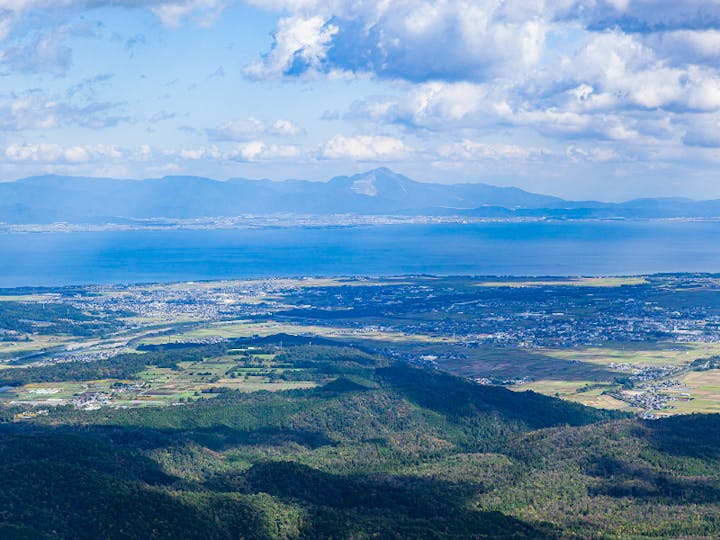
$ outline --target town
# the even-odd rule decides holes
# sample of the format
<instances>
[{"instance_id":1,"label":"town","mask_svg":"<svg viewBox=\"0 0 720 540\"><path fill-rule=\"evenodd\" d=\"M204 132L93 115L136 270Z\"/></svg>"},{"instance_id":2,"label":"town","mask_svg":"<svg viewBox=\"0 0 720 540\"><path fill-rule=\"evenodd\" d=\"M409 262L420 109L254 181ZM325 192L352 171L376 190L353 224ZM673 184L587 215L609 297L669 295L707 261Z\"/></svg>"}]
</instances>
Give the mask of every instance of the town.
<instances>
[{"instance_id":1,"label":"town","mask_svg":"<svg viewBox=\"0 0 720 540\"><path fill-rule=\"evenodd\" d=\"M506 386L518 391L533 390L597 406L636 411L648 418L715 407L700 395L720 381L714 353L720 354L720 277L708 275L666 275L616 278L522 278L405 276L377 278L311 278L74 287L51 289L9 289L1 292L4 305L27 311L20 323L0 325L0 370L80 363L101 363L152 344L195 346L220 344L236 338L282 334L350 344L379 355L457 374L479 383ZM107 406L163 404L153 393L159 383L151 378L143 381L114 381L80 389L63 397L33 393L24 397L8 385L0 394L0 406L67 404L86 411ZM692 383L701 372L709 388ZM195 385L199 396L207 388ZM566 385L558 391L557 384L565 379Z\"/></svg>"}]
</instances>

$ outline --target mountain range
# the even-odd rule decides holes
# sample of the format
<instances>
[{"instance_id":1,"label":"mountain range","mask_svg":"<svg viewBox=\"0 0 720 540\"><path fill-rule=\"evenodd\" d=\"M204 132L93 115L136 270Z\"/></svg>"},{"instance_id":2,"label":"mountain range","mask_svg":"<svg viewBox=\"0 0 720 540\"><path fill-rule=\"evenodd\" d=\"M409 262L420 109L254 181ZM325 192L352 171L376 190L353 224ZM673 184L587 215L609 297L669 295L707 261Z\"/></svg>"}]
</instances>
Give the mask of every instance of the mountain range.
<instances>
[{"instance_id":1,"label":"mountain range","mask_svg":"<svg viewBox=\"0 0 720 540\"><path fill-rule=\"evenodd\" d=\"M157 218L180 219L285 213L325 215L334 214L485 217L492 218L544 218L567 219L622 218L720 218L720 200L700 201L677 198L638 199L622 203L607 203L592 201L568 201L556 197L532 193L513 187L501 187L480 183L442 184L418 182L384 167L351 176L338 176L326 182L299 180L276 181L235 178L223 181L191 176L171 176L158 179L128 180L47 175L0 183L0 223L98 223Z\"/></svg>"}]
</instances>

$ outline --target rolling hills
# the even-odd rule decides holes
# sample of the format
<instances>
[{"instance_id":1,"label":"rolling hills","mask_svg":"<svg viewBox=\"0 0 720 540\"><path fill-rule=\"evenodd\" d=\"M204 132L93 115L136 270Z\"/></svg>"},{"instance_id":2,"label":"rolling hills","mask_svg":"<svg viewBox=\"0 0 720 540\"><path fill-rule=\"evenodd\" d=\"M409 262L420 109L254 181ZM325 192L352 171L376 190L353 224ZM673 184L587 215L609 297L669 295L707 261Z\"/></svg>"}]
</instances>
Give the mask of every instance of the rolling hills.
<instances>
[{"instance_id":1,"label":"rolling hills","mask_svg":"<svg viewBox=\"0 0 720 540\"><path fill-rule=\"evenodd\" d=\"M284 347L277 358L288 368L326 379L331 372L333 381L309 390L245 393L231 391L176 407L63 412L21 423L0 423L0 535L4 538L249 538L255 539L348 538L714 538L720 531L719 425L717 416L691 416L648 422L527 392L515 393L503 388L483 386L430 370L412 367L347 347L307 344ZM215 344L186 350L202 357L222 353ZM136 356L152 363L163 347ZM256 346L270 348L272 340L265 339Z\"/></svg>"}]
</instances>

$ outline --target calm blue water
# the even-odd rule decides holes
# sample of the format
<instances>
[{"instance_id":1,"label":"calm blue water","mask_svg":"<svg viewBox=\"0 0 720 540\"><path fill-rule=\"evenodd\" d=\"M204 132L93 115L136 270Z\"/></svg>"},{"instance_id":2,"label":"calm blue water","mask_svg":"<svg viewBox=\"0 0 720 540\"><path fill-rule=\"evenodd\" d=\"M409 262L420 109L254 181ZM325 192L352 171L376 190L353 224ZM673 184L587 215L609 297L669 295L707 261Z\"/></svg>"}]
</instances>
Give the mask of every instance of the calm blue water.
<instances>
[{"instance_id":1,"label":"calm blue water","mask_svg":"<svg viewBox=\"0 0 720 540\"><path fill-rule=\"evenodd\" d=\"M646 222L513 223L379 226L347 228L309 228L197 231L0 234L0 287L105 283L128 283L280 276L316 276L418 274L529 275L621 275L666 272L720 272L720 222Z\"/></svg>"}]
</instances>

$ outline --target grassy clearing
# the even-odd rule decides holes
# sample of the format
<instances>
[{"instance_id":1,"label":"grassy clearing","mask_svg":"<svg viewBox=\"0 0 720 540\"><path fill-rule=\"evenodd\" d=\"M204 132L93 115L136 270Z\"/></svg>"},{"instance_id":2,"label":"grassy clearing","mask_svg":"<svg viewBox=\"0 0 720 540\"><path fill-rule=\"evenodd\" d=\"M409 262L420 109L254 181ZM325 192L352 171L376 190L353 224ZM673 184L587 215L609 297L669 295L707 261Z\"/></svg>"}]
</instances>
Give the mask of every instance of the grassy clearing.
<instances>
[{"instance_id":1,"label":"grassy clearing","mask_svg":"<svg viewBox=\"0 0 720 540\"><path fill-rule=\"evenodd\" d=\"M76 396L84 393L93 392L110 393L112 384L118 382L125 382L127 381L106 380L98 380L78 382L69 381L44 383L33 383L18 387L6 392L0 393L0 402L9 405L27 405L36 407L66 405Z\"/></svg>"},{"instance_id":2,"label":"grassy clearing","mask_svg":"<svg viewBox=\"0 0 720 540\"><path fill-rule=\"evenodd\" d=\"M488 347L476 349L456 349L458 354L455 358L438 361L441 367L453 373L469 378L490 377L513 378L531 377L535 380L569 381L573 383L590 381L599 382L611 380L614 374L606 366L595 364L573 357L554 356L555 350L546 350L503 347ZM432 353L429 348L423 354L443 354L443 349L435 348ZM564 349L558 352L567 353Z\"/></svg>"},{"instance_id":3,"label":"grassy clearing","mask_svg":"<svg viewBox=\"0 0 720 540\"><path fill-rule=\"evenodd\" d=\"M295 335L314 336L347 340L371 340L376 341L403 342L448 343L455 342L452 338L439 337L417 334L408 334L370 329L351 329L310 325L302 325L270 321L264 322L252 322L245 320L213 324L170 335L150 337L142 339L141 344L164 344L182 341L188 341L216 337L229 339L258 336L263 337L283 333Z\"/></svg>"},{"instance_id":4,"label":"grassy clearing","mask_svg":"<svg viewBox=\"0 0 720 540\"><path fill-rule=\"evenodd\" d=\"M680 381L687 386L687 393L691 394L692 399L688 401L676 400L673 404L674 408L671 413L676 414L699 413L720 413L720 371L719 369L696 372L690 372L681 377ZM682 392L674 392L677 394Z\"/></svg>"},{"instance_id":5,"label":"grassy clearing","mask_svg":"<svg viewBox=\"0 0 720 540\"><path fill-rule=\"evenodd\" d=\"M560 359L571 360L606 366L613 364L627 364L639 366L649 366L686 365L697 359L720 354L720 343L688 343L684 344L672 343L659 343L655 345L644 344L627 344L617 348L613 347L605 347L578 349L566 349L556 350L546 349L541 351L547 356Z\"/></svg>"},{"instance_id":6,"label":"grassy clearing","mask_svg":"<svg viewBox=\"0 0 720 540\"><path fill-rule=\"evenodd\" d=\"M144 383L142 391L138 394L137 398L157 400L164 402L175 402L181 399L197 399L216 396L211 389L224 388L246 392L265 391L276 391L311 388L321 383L313 381L291 381L273 380L270 374L280 374L283 370L274 367L275 354L260 354L252 356L252 361L259 365L252 367L246 367L238 361L237 357L227 356L208 359L200 362L180 362L176 369L151 367L138 374L138 379Z\"/></svg>"},{"instance_id":7,"label":"grassy clearing","mask_svg":"<svg viewBox=\"0 0 720 540\"><path fill-rule=\"evenodd\" d=\"M72 338L68 336L58 335L30 335L30 341L0 341L0 358L11 355L18 356L25 354L33 353L62 345L69 346L78 343L76 338Z\"/></svg>"},{"instance_id":8,"label":"grassy clearing","mask_svg":"<svg viewBox=\"0 0 720 540\"><path fill-rule=\"evenodd\" d=\"M312 388L326 381L287 381L277 378L285 370L281 367L276 367L274 362L276 354L253 354L249 359L233 355L216 357L194 362L179 362L176 369L151 366L141 372L132 380L120 380L112 379L70 382L33 383L18 387L4 389L0 394L0 404L7 406L48 407L70 404L78 396L98 395L110 400L106 407L132 407L169 405L184 400L206 399L216 397L222 388L245 392L290 390ZM250 360L251 366L245 365Z\"/></svg>"},{"instance_id":9,"label":"grassy clearing","mask_svg":"<svg viewBox=\"0 0 720 540\"><path fill-rule=\"evenodd\" d=\"M46 294L38 294L16 295L0 295L0 302L6 301L15 302L56 302L61 299L61 295L52 293Z\"/></svg>"},{"instance_id":10,"label":"grassy clearing","mask_svg":"<svg viewBox=\"0 0 720 540\"><path fill-rule=\"evenodd\" d=\"M604 394L605 391L612 389L615 385L599 385L591 381L570 381L540 380L509 388L516 391L525 391L530 390L547 395L564 399L570 401L597 408L616 410L629 410L631 409L627 403Z\"/></svg>"}]
</instances>

